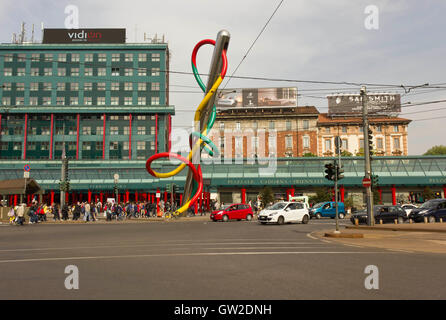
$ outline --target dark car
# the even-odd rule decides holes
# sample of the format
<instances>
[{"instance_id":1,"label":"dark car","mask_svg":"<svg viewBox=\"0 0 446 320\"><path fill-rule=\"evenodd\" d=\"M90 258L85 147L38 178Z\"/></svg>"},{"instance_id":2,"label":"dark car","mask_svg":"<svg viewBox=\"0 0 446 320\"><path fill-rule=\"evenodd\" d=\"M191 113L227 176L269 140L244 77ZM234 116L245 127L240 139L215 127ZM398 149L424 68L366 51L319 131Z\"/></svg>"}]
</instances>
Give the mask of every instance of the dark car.
<instances>
[{"instance_id":1,"label":"dark car","mask_svg":"<svg viewBox=\"0 0 446 320\"><path fill-rule=\"evenodd\" d=\"M442 218L446 222L446 199L435 199L427 201L418 208L413 209L408 217L416 222L423 222L425 216L429 222L433 223L434 222L438 222Z\"/></svg>"},{"instance_id":2,"label":"dark car","mask_svg":"<svg viewBox=\"0 0 446 320\"><path fill-rule=\"evenodd\" d=\"M398 220L398 223L403 223L407 218L406 212L401 206L385 205L375 205L374 208L374 212L375 224L378 224L381 219L383 223L389 222L393 223L395 219ZM362 210L352 215L350 219L353 224L355 223L355 219L358 219L358 223L367 223L367 210Z\"/></svg>"}]
</instances>

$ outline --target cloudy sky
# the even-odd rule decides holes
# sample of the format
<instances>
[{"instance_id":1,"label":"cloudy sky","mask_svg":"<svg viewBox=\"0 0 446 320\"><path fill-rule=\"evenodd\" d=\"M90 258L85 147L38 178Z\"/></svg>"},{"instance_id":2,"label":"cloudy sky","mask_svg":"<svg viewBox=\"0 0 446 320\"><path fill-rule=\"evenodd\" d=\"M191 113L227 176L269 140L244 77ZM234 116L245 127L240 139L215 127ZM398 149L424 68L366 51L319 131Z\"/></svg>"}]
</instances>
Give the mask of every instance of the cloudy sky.
<instances>
[{"instance_id":1,"label":"cloudy sky","mask_svg":"<svg viewBox=\"0 0 446 320\"><path fill-rule=\"evenodd\" d=\"M412 103L446 99L446 80L445 69L446 43L444 39L446 2L433 0L420 1L410 0L336 0L285 0L238 69L234 76L260 77L295 80L308 80L413 86L429 83L441 88L416 88L405 94L404 88L392 87L378 87L374 91L402 93L402 103ZM67 5L76 5L79 9L79 27L127 28L127 42L142 42L144 33L149 37L164 35L171 51L171 71L190 71L190 55L195 44L202 39L215 38L219 30L226 29L232 34L228 52L229 67L228 74L232 74L268 19L279 4L281 0L229 0L219 1L199 0L127 1L103 0L55 1L45 0L2 0L0 4L0 42L10 42L12 33L19 33L21 21L25 22L29 31L33 23L38 30L42 21L47 28L63 28L67 16L64 12ZM409 155L421 154L433 145L444 144L446 113L446 103L436 103L403 108L401 116L415 120L409 126ZM332 84L310 84L303 82L288 82L241 79L231 79L228 84L224 82L229 88L291 86L297 87L300 94L298 105L315 105L321 113L327 111L326 94L338 92L359 92L360 85L349 86ZM190 124L194 111L202 96L192 76L171 74L171 104L176 106L177 111L173 121L174 126L180 128ZM364 12L368 5L375 5L379 10L379 29L368 30L364 23L369 15ZM200 51L198 59L199 70L204 73L208 71L212 47L205 47ZM38 31L35 38L40 39L42 34ZM427 118L436 119L420 121Z\"/></svg>"}]
</instances>

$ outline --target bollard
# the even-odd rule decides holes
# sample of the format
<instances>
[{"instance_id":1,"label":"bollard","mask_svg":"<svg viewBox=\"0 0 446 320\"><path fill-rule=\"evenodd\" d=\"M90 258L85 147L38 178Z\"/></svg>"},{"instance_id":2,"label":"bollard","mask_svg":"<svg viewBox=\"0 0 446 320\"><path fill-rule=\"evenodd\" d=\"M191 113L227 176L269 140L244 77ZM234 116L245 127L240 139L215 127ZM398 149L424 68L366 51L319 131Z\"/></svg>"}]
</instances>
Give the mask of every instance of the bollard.
<instances>
[{"instance_id":1,"label":"bollard","mask_svg":"<svg viewBox=\"0 0 446 320\"><path fill-rule=\"evenodd\" d=\"M409 219L409 223L412 224L413 222L413 220L411 219Z\"/></svg>"},{"instance_id":2,"label":"bollard","mask_svg":"<svg viewBox=\"0 0 446 320\"><path fill-rule=\"evenodd\" d=\"M443 223L443 219L441 217L439 220L440 223Z\"/></svg>"},{"instance_id":3,"label":"bollard","mask_svg":"<svg viewBox=\"0 0 446 320\"><path fill-rule=\"evenodd\" d=\"M398 220L396 219L394 219L394 224L398 224Z\"/></svg>"},{"instance_id":4,"label":"bollard","mask_svg":"<svg viewBox=\"0 0 446 320\"><path fill-rule=\"evenodd\" d=\"M428 221L427 217L424 217L424 223L427 223Z\"/></svg>"},{"instance_id":5,"label":"bollard","mask_svg":"<svg viewBox=\"0 0 446 320\"><path fill-rule=\"evenodd\" d=\"M358 226L359 224L359 220L360 219L356 218L353 220L355 221L355 225Z\"/></svg>"},{"instance_id":6,"label":"bollard","mask_svg":"<svg viewBox=\"0 0 446 320\"><path fill-rule=\"evenodd\" d=\"M382 226L383 223L383 220L381 219L380 218L379 222Z\"/></svg>"}]
</instances>

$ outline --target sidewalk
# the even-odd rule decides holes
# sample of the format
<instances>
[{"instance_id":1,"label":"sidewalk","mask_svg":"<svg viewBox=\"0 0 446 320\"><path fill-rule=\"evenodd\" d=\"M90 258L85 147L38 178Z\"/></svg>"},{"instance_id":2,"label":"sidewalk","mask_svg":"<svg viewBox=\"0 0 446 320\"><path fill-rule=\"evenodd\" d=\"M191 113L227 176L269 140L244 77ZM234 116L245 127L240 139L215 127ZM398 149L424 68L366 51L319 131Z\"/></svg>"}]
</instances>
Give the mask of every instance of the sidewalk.
<instances>
[{"instance_id":1,"label":"sidewalk","mask_svg":"<svg viewBox=\"0 0 446 320\"><path fill-rule=\"evenodd\" d=\"M355 247L365 247L387 249L387 250L411 253L417 252L446 254L446 223L433 223L429 224L419 223L417 224L385 225L378 225L373 227L365 226L347 226L339 231L343 232L354 233L361 233L365 236L362 238L327 238L323 236L327 232L331 232L334 230L325 230L312 233L313 236L328 242L336 242Z\"/></svg>"}]
</instances>

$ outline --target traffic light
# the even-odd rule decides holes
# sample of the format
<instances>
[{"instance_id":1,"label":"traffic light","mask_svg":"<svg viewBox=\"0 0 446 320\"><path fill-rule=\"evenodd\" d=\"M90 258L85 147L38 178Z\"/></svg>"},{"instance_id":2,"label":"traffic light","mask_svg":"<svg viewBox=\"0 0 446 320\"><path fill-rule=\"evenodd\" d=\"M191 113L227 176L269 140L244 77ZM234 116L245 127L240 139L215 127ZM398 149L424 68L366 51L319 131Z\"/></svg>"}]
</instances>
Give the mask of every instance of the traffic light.
<instances>
[{"instance_id":1,"label":"traffic light","mask_svg":"<svg viewBox=\"0 0 446 320\"><path fill-rule=\"evenodd\" d=\"M371 181L372 187L374 187L378 186L378 175L371 175Z\"/></svg>"},{"instance_id":2,"label":"traffic light","mask_svg":"<svg viewBox=\"0 0 446 320\"><path fill-rule=\"evenodd\" d=\"M329 180L334 180L335 170L335 168L333 164L331 163L327 164L325 164L325 169L326 167L325 174L326 172L325 178Z\"/></svg>"},{"instance_id":3,"label":"traffic light","mask_svg":"<svg viewBox=\"0 0 446 320\"><path fill-rule=\"evenodd\" d=\"M62 161L63 169L64 177L63 175L63 180L66 181L68 180L68 158L64 158Z\"/></svg>"},{"instance_id":4,"label":"traffic light","mask_svg":"<svg viewBox=\"0 0 446 320\"><path fill-rule=\"evenodd\" d=\"M342 166L343 165L338 165L336 168L336 174L337 180L343 179L344 177L343 172L344 174L344 170Z\"/></svg>"},{"instance_id":5,"label":"traffic light","mask_svg":"<svg viewBox=\"0 0 446 320\"><path fill-rule=\"evenodd\" d=\"M118 192L118 187L115 185L113 188L114 195L115 194L119 193Z\"/></svg>"},{"instance_id":6,"label":"traffic light","mask_svg":"<svg viewBox=\"0 0 446 320\"><path fill-rule=\"evenodd\" d=\"M374 155L373 154L373 139L372 130L370 129L368 129L368 136L369 152L370 156Z\"/></svg>"},{"instance_id":7,"label":"traffic light","mask_svg":"<svg viewBox=\"0 0 446 320\"><path fill-rule=\"evenodd\" d=\"M69 192L70 190L70 184L69 180L66 180L65 183L65 192Z\"/></svg>"}]
</instances>

